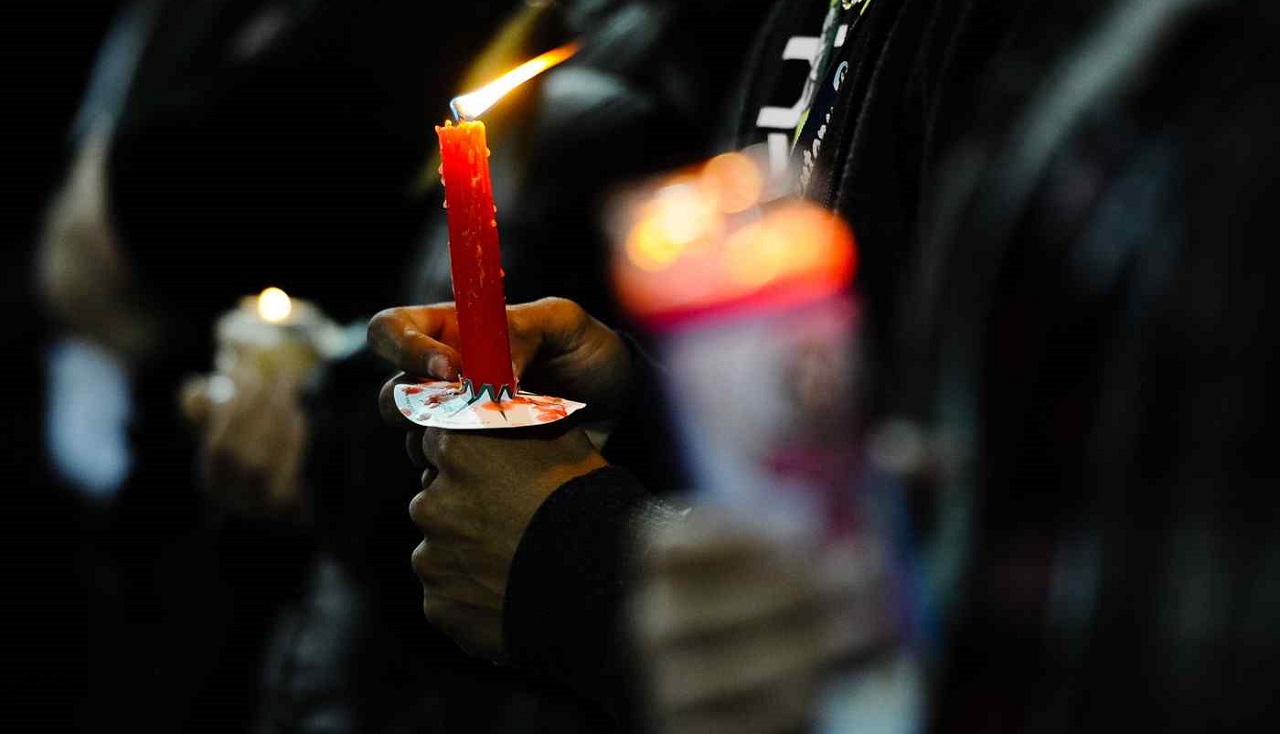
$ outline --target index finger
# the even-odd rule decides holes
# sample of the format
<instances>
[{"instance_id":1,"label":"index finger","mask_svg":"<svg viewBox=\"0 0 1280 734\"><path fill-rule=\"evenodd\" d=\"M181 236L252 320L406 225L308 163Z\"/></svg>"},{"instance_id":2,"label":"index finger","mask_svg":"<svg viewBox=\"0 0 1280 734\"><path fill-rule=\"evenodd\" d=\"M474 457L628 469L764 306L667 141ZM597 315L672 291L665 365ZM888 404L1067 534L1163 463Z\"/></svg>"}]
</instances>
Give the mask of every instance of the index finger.
<instances>
[{"instance_id":1,"label":"index finger","mask_svg":"<svg viewBox=\"0 0 1280 734\"><path fill-rule=\"evenodd\" d=\"M446 380L456 379L460 362L459 351L450 343L457 344L457 330L456 313L452 303L429 306L391 308L380 312L370 321L367 332L367 340L373 351L406 373Z\"/></svg>"}]
</instances>

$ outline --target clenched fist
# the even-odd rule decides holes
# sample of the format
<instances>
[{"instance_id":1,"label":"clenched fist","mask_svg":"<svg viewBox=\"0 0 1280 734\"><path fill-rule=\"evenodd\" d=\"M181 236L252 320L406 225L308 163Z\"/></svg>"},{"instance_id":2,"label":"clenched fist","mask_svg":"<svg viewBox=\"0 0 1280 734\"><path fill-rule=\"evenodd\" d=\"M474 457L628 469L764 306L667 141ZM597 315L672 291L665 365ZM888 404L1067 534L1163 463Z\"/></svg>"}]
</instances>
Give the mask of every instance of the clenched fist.
<instances>
[{"instance_id":1,"label":"clenched fist","mask_svg":"<svg viewBox=\"0 0 1280 734\"><path fill-rule=\"evenodd\" d=\"M413 554L413 566L424 587L423 605L425 617L471 654L492 659L502 658L502 614L509 569L526 527L543 501L565 481L607 465L581 429L555 425L510 432L425 430L420 438L424 488L411 502L409 513L425 537Z\"/></svg>"}]
</instances>

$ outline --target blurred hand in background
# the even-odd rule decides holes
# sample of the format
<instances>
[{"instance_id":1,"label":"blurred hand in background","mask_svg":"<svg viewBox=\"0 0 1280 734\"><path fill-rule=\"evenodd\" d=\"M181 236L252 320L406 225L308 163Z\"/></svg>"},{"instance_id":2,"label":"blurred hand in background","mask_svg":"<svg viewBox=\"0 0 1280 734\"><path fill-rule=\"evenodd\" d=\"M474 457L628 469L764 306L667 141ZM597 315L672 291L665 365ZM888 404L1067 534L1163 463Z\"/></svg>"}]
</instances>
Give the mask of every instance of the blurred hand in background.
<instances>
[{"instance_id":1,"label":"blurred hand in background","mask_svg":"<svg viewBox=\"0 0 1280 734\"><path fill-rule=\"evenodd\" d=\"M885 639L883 585L878 562L846 548L818 554L818 550L791 547L758 531L694 509L685 522L656 525L647 530L632 619L647 680L650 707L657 730L677 734L697 732L802 732L811 722L816 698L833 666Z\"/></svg>"},{"instance_id":2,"label":"blurred hand in background","mask_svg":"<svg viewBox=\"0 0 1280 734\"><path fill-rule=\"evenodd\" d=\"M301 402L301 390L296 376L285 371L266 377L250 361L236 367L230 375L217 375L193 378L182 387L181 401L184 413L201 434L199 474L206 493L215 504L252 517L285 519L298 517L305 509L300 475L309 435L308 419Z\"/></svg>"}]
</instances>

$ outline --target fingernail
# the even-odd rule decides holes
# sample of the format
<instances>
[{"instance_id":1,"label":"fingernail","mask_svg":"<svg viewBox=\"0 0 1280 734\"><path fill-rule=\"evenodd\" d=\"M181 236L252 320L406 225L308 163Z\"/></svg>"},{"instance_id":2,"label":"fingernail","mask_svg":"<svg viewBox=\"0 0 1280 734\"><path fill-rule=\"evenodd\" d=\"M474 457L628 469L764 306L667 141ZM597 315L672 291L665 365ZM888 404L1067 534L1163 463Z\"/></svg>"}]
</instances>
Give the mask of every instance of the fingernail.
<instances>
[{"instance_id":1,"label":"fingernail","mask_svg":"<svg viewBox=\"0 0 1280 734\"><path fill-rule=\"evenodd\" d=\"M453 368L450 362L446 356L442 354L435 354L429 358L428 365L428 371L435 377L439 379L446 380L452 379L452 374Z\"/></svg>"}]
</instances>

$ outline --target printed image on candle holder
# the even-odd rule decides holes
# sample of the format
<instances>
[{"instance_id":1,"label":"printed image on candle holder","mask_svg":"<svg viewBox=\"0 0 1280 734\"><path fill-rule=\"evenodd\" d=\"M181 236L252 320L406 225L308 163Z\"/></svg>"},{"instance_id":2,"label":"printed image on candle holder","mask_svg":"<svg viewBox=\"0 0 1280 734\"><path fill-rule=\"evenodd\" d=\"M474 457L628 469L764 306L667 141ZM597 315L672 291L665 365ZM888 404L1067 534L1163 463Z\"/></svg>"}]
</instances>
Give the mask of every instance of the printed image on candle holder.
<instances>
[{"instance_id":1,"label":"printed image on candle holder","mask_svg":"<svg viewBox=\"0 0 1280 734\"><path fill-rule=\"evenodd\" d=\"M780 491L798 492L820 522L824 536L830 539L851 537L859 526L859 512L855 505L852 486L857 468L857 432L855 383L858 369L856 346L848 332L855 317L846 322L839 318L837 307L836 322L827 326L833 330L824 334L821 329L802 330L793 342L778 344L782 365L779 388L789 412L779 420L779 433L761 460L767 472L773 476Z\"/></svg>"},{"instance_id":2,"label":"printed image on candle holder","mask_svg":"<svg viewBox=\"0 0 1280 734\"><path fill-rule=\"evenodd\" d=\"M849 502L857 445L853 376L856 372L858 308L851 289L857 254L851 230L835 216L810 203L781 196L784 188L770 181L759 151L726 154L622 191L615 197L610 224L615 245L613 271L618 297L633 317L653 332L661 361L670 371L668 390L697 491L709 502L734 509L781 532L829 540L849 533L853 522Z\"/></svg>"},{"instance_id":3,"label":"printed image on candle holder","mask_svg":"<svg viewBox=\"0 0 1280 734\"><path fill-rule=\"evenodd\" d=\"M856 469L858 423L850 371L855 363L856 308L848 298L835 298L781 311L703 320L697 325L663 335L659 353L675 378L667 383L697 491L703 499L781 533L825 542L848 538L858 525L853 486Z\"/></svg>"}]
</instances>

